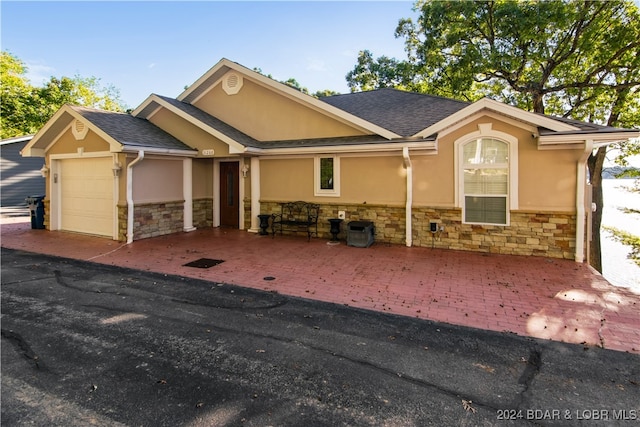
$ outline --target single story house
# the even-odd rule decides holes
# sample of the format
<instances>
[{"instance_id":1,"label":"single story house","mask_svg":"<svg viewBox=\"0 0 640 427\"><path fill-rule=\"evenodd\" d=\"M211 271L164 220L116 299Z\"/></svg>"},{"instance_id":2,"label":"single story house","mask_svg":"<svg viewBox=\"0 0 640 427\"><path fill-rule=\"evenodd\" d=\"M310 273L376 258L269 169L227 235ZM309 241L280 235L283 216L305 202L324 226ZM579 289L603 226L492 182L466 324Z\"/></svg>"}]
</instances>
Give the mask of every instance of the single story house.
<instances>
[{"instance_id":1,"label":"single story house","mask_svg":"<svg viewBox=\"0 0 640 427\"><path fill-rule=\"evenodd\" d=\"M204 227L231 227L252 232L259 231L259 214L280 212L280 203L300 200L320 205L319 236L330 237L328 219L345 212L345 221L366 220L374 222L377 242L510 254L536 255L584 261L588 250L590 206L586 162L594 148L640 136L639 131L609 127L532 113L487 98L471 103L390 89L339 95L317 99L224 58L176 98L152 94L129 115L68 105L63 106L24 148L23 155L44 157L46 176L46 228L92 234L126 242Z\"/></svg>"}]
</instances>

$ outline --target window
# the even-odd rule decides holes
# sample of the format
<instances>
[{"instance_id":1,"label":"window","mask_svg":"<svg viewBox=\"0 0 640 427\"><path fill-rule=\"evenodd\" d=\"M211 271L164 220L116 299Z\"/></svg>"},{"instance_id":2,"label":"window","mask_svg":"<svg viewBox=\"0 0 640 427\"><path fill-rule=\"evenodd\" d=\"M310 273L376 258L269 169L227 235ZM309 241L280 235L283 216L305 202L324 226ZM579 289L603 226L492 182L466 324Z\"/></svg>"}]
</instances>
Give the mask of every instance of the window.
<instances>
[{"instance_id":1,"label":"window","mask_svg":"<svg viewBox=\"0 0 640 427\"><path fill-rule=\"evenodd\" d=\"M509 171L509 144L496 139L488 138L478 138L462 145L462 166L463 178L462 183L464 200L463 205L464 223L471 223L507 225L508 221Z\"/></svg>"},{"instance_id":2,"label":"window","mask_svg":"<svg viewBox=\"0 0 640 427\"><path fill-rule=\"evenodd\" d=\"M314 163L314 172L315 194L317 196L331 196L336 197L340 196L340 180L339 175L340 165L339 158L335 156L328 156L324 157L316 157Z\"/></svg>"}]
</instances>

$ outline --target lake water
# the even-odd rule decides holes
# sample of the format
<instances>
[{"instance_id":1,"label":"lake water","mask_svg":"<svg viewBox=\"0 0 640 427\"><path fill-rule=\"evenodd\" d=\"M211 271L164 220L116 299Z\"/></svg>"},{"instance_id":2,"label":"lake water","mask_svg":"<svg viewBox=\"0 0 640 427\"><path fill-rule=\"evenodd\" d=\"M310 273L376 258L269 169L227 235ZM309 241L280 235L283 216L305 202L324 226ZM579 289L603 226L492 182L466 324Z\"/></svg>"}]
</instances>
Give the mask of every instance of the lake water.
<instances>
[{"instance_id":1,"label":"lake water","mask_svg":"<svg viewBox=\"0 0 640 427\"><path fill-rule=\"evenodd\" d=\"M604 205L602 225L613 227L626 231L640 237L640 213L626 213L622 211L623 207L640 211L640 193L627 191L634 185L634 180L628 179L623 180L617 179L604 179L603 183ZM601 234L601 241L603 276L610 282L617 286L631 288L635 293L640 293L640 266L627 258L630 251L630 247L622 244L613 239L610 233L603 230Z\"/></svg>"}]
</instances>

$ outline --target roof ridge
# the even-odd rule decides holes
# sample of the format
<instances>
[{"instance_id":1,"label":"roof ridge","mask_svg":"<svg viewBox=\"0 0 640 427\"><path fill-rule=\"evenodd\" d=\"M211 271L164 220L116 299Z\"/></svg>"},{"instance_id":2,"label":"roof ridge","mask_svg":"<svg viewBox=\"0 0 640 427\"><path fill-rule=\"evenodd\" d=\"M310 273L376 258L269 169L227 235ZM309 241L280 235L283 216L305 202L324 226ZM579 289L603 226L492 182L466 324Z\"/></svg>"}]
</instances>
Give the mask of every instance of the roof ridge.
<instances>
[{"instance_id":1,"label":"roof ridge","mask_svg":"<svg viewBox=\"0 0 640 427\"><path fill-rule=\"evenodd\" d=\"M97 112L115 114L128 115L132 115L129 113L125 112L121 112L109 110L98 108L84 106L67 103L66 105L67 105L71 108L76 111L81 110L93 112Z\"/></svg>"},{"instance_id":2,"label":"roof ridge","mask_svg":"<svg viewBox=\"0 0 640 427\"><path fill-rule=\"evenodd\" d=\"M425 97L441 99L443 100L456 102L468 105L473 103L469 101L465 101L433 94L417 92L413 91L400 89L396 88L385 87L371 90L332 95L318 98L322 100L330 98L351 96L361 94L368 94L385 91L391 91L408 95L413 96Z\"/></svg>"}]
</instances>

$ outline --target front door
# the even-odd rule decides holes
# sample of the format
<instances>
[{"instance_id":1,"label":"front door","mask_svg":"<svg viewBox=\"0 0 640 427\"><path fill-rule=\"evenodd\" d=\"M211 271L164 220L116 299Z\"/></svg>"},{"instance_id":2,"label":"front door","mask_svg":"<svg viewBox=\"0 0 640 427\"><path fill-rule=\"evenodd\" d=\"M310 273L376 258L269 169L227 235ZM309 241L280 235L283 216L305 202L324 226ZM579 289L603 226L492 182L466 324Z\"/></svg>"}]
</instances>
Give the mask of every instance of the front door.
<instances>
[{"instance_id":1,"label":"front door","mask_svg":"<svg viewBox=\"0 0 640 427\"><path fill-rule=\"evenodd\" d=\"M220 226L227 227L239 228L239 213L240 209L239 200L239 162L220 162Z\"/></svg>"}]
</instances>

